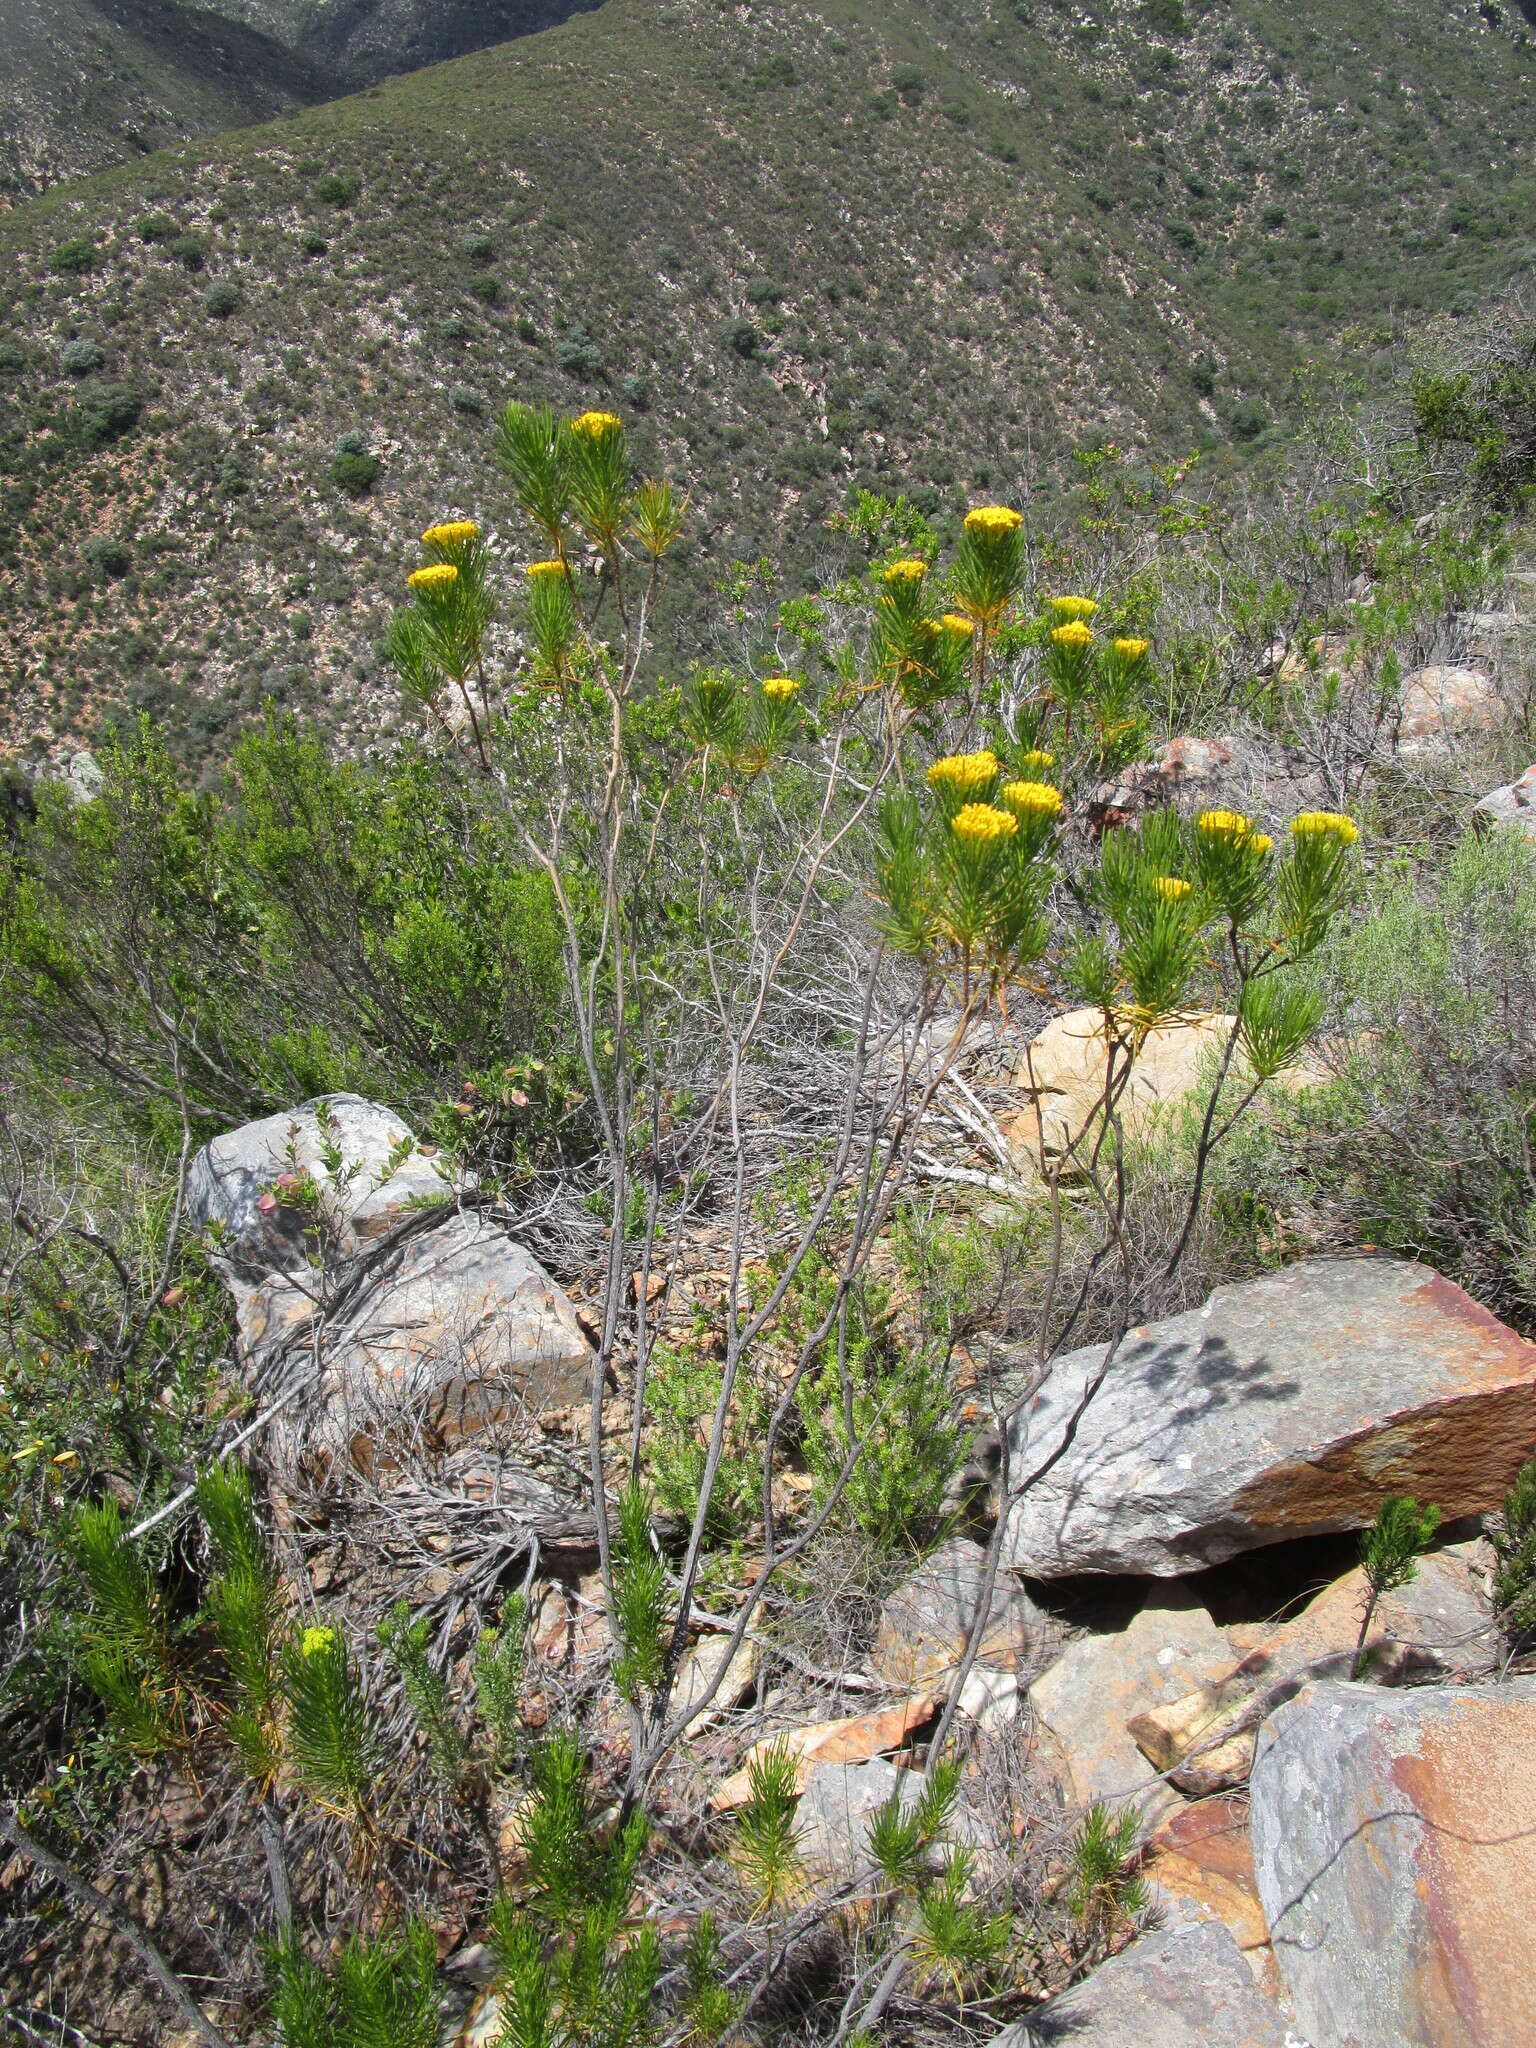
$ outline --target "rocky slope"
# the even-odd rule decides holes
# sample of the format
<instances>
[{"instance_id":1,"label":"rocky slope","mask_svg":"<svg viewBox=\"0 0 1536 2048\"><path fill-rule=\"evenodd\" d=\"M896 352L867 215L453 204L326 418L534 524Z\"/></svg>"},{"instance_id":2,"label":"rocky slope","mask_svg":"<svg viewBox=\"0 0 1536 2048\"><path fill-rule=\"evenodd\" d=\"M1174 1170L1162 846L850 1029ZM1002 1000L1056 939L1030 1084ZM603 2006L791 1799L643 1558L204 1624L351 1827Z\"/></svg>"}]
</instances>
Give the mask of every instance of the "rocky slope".
<instances>
[{"instance_id":1,"label":"rocky slope","mask_svg":"<svg viewBox=\"0 0 1536 2048\"><path fill-rule=\"evenodd\" d=\"M825 519L858 487L908 491L940 517L978 491L1042 505L1090 444L1236 461L1283 425L1296 365L1342 339L1367 374L1414 312L1469 305L1524 264L1532 182L1526 149L1536 58L1504 15L1428 3L1292 15L1259 0L1204 14L1105 7L1079 21L1046 9L777 6L727 12L698 0L615 0L554 30L18 206L1 227L5 617L0 626L9 743L90 731L108 705L153 712L193 758L216 756L268 697L376 728L394 693L374 650L411 534L447 509L498 515L487 415L509 395L623 408L641 456L692 489L692 562L662 652L696 656L712 583L732 557L787 556L791 591L823 553ZM350 498L333 478L341 434L359 434L381 467L370 494Z\"/></svg>"}]
</instances>

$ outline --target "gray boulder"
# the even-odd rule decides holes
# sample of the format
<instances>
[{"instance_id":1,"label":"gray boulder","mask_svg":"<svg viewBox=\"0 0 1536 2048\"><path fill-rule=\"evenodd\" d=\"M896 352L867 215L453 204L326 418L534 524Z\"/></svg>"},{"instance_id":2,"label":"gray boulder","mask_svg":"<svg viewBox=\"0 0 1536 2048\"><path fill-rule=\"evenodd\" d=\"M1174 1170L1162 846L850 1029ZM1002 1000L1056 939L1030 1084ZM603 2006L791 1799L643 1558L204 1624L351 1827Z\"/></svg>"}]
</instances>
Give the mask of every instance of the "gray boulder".
<instances>
[{"instance_id":1,"label":"gray boulder","mask_svg":"<svg viewBox=\"0 0 1536 2048\"><path fill-rule=\"evenodd\" d=\"M1514 782L1491 792L1478 801L1475 807L1475 823L1513 824L1528 838L1536 840L1536 765L1532 765Z\"/></svg>"},{"instance_id":2,"label":"gray boulder","mask_svg":"<svg viewBox=\"0 0 1536 2048\"><path fill-rule=\"evenodd\" d=\"M882 1609L870 1667L890 1684L915 1690L953 1672L963 1660L970 1632L980 1610L985 1582L986 1553L981 1545L960 1536L941 1546L892 1592ZM1047 1621L1009 1571L996 1572L977 1658L980 1667L997 1671L1017 1671Z\"/></svg>"},{"instance_id":3,"label":"gray boulder","mask_svg":"<svg viewBox=\"0 0 1536 2048\"><path fill-rule=\"evenodd\" d=\"M417 1205L447 1200L452 1189L434 1159L423 1155L402 1118L361 1096L341 1093L318 1097L215 1138L196 1155L189 1170L186 1193L188 1220L194 1228L215 1227L221 1252L235 1278L251 1284L274 1272L293 1272L313 1265L323 1237L342 1258L359 1253ZM323 1156L333 1146L342 1162L334 1172Z\"/></svg>"},{"instance_id":4,"label":"gray boulder","mask_svg":"<svg viewBox=\"0 0 1536 2048\"><path fill-rule=\"evenodd\" d=\"M267 1390L286 1384L319 1351L323 1369L285 1420L285 1431L294 1446L347 1454L363 1470L396 1464L413 1439L439 1450L528 1413L570 1404L588 1392L592 1353L568 1300L529 1252L479 1213L450 1213L443 1222L385 1251L362 1288L327 1308L317 1273L275 1274L244 1294L240 1314L246 1366Z\"/></svg>"},{"instance_id":5,"label":"gray boulder","mask_svg":"<svg viewBox=\"0 0 1536 2048\"><path fill-rule=\"evenodd\" d=\"M1407 1493L1440 1506L1448 1519L1497 1508L1520 1466L1536 1449L1536 1350L1427 1266L1382 1256L1309 1260L1262 1279L1217 1290L1203 1308L1129 1332L1102 1385L1081 1407L1105 1354L1099 1345L1065 1355L1010 1423L1013 1490L1003 1560L1029 1576L1122 1572L1170 1576L1216 1563L1259 1546L1368 1524L1386 1494Z\"/></svg>"},{"instance_id":6,"label":"gray boulder","mask_svg":"<svg viewBox=\"0 0 1536 2048\"><path fill-rule=\"evenodd\" d=\"M1536 1977L1530 1915L1536 1898L1536 1680L1515 1683L1384 1692L1366 1685L1325 1681L1308 1687L1272 1716L1261 1735L1251 1783L1251 1827L1257 1883L1278 1965L1300 2022L1320 2048L1525 2048L1536 2039Z\"/></svg>"},{"instance_id":7,"label":"gray boulder","mask_svg":"<svg viewBox=\"0 0 1536 2048\"><path fill-rule=\"evenodd\" d=\"M857 1874L872 1863L868 1843L870 1824L895 1795L900 1807L906 1810L922 1796L924 1775L879 1757L860 1763L825 1762L815 1765L808 1775L797 1811L797 1849L804 1863L819 1876L836 1882ZM978 1848L985 1847L985 1836L976 1821L962 1806L953 1811L945 1839L935 1844L931 1853L935 1867L943 1867L951 1842Z\"/></svg>"},{"instance_id":8,"label":"gray boulder","mask_svg":"<svg viewBox=\"0 0 1536 2048\"><path fill-rule=\"evenodd\" d=\"M1052 2044L1072 2044L1072 2048L1307 2048L1296 2034L1289 2032L1277 2006L1259 1990L1233 1938L1224 1926L1211 1921L1148 1936L1100 1966L1085 1980L1042 2006L1027 2019L993 2038L992 2048L1052 2048Z\"/></svg>"}]
</instances>

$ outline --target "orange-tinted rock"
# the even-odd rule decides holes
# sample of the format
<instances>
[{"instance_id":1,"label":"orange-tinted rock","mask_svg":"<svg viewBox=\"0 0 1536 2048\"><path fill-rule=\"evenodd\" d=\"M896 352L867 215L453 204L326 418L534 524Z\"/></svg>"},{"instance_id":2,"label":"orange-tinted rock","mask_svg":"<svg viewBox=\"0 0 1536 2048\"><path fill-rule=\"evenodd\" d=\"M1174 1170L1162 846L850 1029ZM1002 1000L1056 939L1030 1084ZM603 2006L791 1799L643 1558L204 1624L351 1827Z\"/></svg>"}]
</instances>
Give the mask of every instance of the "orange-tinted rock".
<instances>
[{"instance_id":1,"label":"orange-tinted rock","mask_svg":"<svg viewBox=\"0 0 1536 2048\"><path fill-rule=\"evenodd\" d=\"M881 1712L835 1720L801 1728L785 1730L756 1742L743 1758L740 1768L717 1788L710 1803L716 1811L739 1805L750 1796L749 1768L754 1759L779 1745L797 1761L797 1788L802 1791L817 1764L863 1763L870 1759L902 1748L911 1734L933 1718L939 1704L939 1695L925 1691Z\"/></svg>"},{"instance_id":2,"label":"orange-tinted rock","mask_svg":"<svg viewBox=\"0 0 1536 2048\"><path fill-rule=\"evenodd\" d=\"M970 1630L980 1610L985 1574L985 1550L970 1539L956 1538L941 1547L896 1588L884 1603L870 1667L891 1685L917 1686L931 1684L955 1669L963 1659ZM993 1586L976 1662L992 1670L1017 1671L1028 1650L1032 1625L1039 1619L1036 1608L1010 1572L1000 1568Z\"/></svg>"},{"instance_id":3,"label":"orange-tinted rock","mask_svg":"<svg viewBox=\"0 0 1536 2048\"><path fill-rule=\"evenodd\" d=\"M1271 1991L1279 1988L1265 1917L1258 1895L1245 1799L1215 1796L1174 1810L1147 1843L1141 1868L1144 1876L1161 1891L1168 1916L1182 1921L1218 1920L1227 1927L1258 1981Z\"/></svg>"},{"instance_id":4,"label":"orange-tinted rock","mask_svg":"<svg viewBox=\"0 0 1536 2048\"><path fill-rule=\"evenodd\" d=\"M1389 1691L1348 1683L1311 1684L1271 1717L1261 1737L1250 1790L1255 1871L1278 1965L1301 2025L1319 2048L1527 2048L1536 2038L1536 1947L1531 1923L1536 1896L1536 1682Z\"/></svg>"},{"instance_id":5,"label":"orange-tinted rock","mask_svg":"<svg viewBox=\"0 0 1536 2048\"><path fill-rule=\"evenodd\" d=\"M1217 1290L1203 1308L1131 1332L1082 1413L1067 1451L1050 1464L1103 1362L1102 1346L1062 1357L1014 1423L1012 1469L1017 1490L1003 1555L1018 1571L1045 1578L1090 1571L1180 1574L1266 1544L1365 1525L1389 1493L1408 1493L1439 1506L1449 1518L1494 1508L1536 1446L1536 1349L1427 1266L1364 1254L1307 1261L1255 1281Z\"/></svg>"}]
</instances>

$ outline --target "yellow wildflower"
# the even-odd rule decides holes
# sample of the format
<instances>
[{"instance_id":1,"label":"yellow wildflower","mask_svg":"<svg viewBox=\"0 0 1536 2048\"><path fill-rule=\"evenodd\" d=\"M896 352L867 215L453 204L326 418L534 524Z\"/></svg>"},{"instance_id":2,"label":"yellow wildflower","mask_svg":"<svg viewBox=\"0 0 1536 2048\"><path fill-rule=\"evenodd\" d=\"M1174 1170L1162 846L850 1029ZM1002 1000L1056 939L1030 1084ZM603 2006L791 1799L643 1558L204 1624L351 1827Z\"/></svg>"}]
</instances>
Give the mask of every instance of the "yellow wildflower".
<instances>
[{"instance_id":1,"label":"yellow wildflower","mask_svg":"<svg viewBox=\"0 0 1536 2048\"><path fill-rule=\"evenodd\" d=\"M1022 515L1011 508L993 505L974 508L965 515L964 525L967 531L974 535L993 537L1014 533L1022 524Z\"/></svg>"},{"instance_id":2,"label":"yellow wildflower","mask_svg":"<svg viewBox=\"0 0 1536 2048\"><path fill-rule=\"evenodd\" d=\"M1262 833L1253 833L1248 836L1246 843L1249 850L1260 855L1267 854L1273 850L1274 841L1270 835Z\"/></svg>"},{"instance_id":3,"label":"yellow wildflower","mask_svg":"<svg viewBox=\"0 0 1536 2048\"><path fill-rule=\"evenodd\" d=\"M412 572L408 578L409 586L416 590L436 590L449 588L458 579L459 571L453 564L439 563L420 568Z\"/></svg>"},{"instance_id":4,"label":"yellow wildflower","mask_svg":"<svg viewBox=\"0 0 1536 2048\"><path fill-rule=\"evenodd\" d=\"M1065 595L1047 599L1049 607L1060 619L1070 622L1083 622L1093 617L1100 607L1097 601L1083 596Z\"/></svg>"},{"instance_id":5,"label":"yellow wildflower","mask_svg":"<svg viewBox=\"0 0 1536 2048\"><path fill-rule=\"evenodd\" d=\"M525 565L524 574L531 579L553 575L563 575L567 572L565 563L557 559L548 559Z\"/></svg>"},{"instance_id":6,"label":"yellow wildflower","mask_svg":"<svg viewBox=\"0 0 1536 2048\"><path fill-rule=\"evenodd\" d=\"M572 432L596 440L620 429L623 424L619 416L609 412L589 410L572 420L570 426Z\"/></svg>"},{"instance_id":7,"label":"yellow wildflower","mask_svg":"<svg viewBox=\"0 0 1536 2048\"><path fill-rule=\"evenodd\" d=\"M1053 753L1042 749L1034 749L1024 755L1020 765L1026 776L1038 779L1055 765L1055 757Z\"/></svg>"},{"instance_id":8,"label":"yellow wildflower","mask_svg":"<svg viewBox=\"0 0 1536 2048\"><path fill-rule=\"evenodd\" d=\"M304 1629L300 1643L301 1653L306 1659L329 1650L335 1642L335 1633L332 1628L325 1626L309 1626Z\"/></svg>"},{"instance_id":9,"label":"yellow wildflower","mask_svg":"<svg viewBox=\"0 0 1536 2048\"><path fill-rule=\"evenodd\" d=\"M797 679L783 674L766 679L762 686L763 695L775 703L787 702L801 690L803 684Z\"/></svg>"},{"instance_id":10,"label":"yellow wildflower","mask_svg":"<svg viewBox=\"0 0 1536 2048\"><path fill-rule=\"evenodd\" d=\"M1124 661L1131 662L1140 660L1147 654L1150 643L1145 638L1129 637L1120 637L1113 641L1113 651Z\"/></svg>"},{"instance_id":11,"label":"yellow wildflower","mask_svg":"<svg viewBox=\"0 0 1536 2048\"><path fill-rule=\"evenodd\" d=\"M973 621L957 613L945 613L940 617L939 624L944 631L952 634L970 636L974 634L975 626Z\"/></svg>"},{"instance_id":12,"label":"yellow wildflower","mask_svg":"<svg viewBox=\"0 0 1536 2048\"><path fill-rule=\"evenodd\" d=\"M990 786L998 774L998 764L995 754L988 750L943 758L932 763L927 771L927 782L933 787L947 786L956 794L966 794Z\"/></svg>"},{"instance_id":13,"label":"yellow wildflower","mask_svg":"<svg viewBox=\"0 0 1536 2048\"><path fill-rule=\"evenodd\" d=\"M1054 644L1073 651L1085 650L1092 642L1095 636L1092 629L1079 618L1051 629L1051 639Z\"/></svg>"},{"instance_id":14,"label":"yellow wildflower","mask_svg":"<svg viewBox=\"0 0 1536 2048\"><path fill-rule=\"evenodd\" d=\"M974 844L988 844L1017 833L1019 819L1012 813L984 803L968 803L959 810L952 821L952 828L959 837Z\"/></svg>"},{"instance_id":15,"label":"yellow wildflower","mask_svg":"<svg viewBox=\"0 0 1536 2048\"><path fill-rule=\"evenodd\" d=\"M423 532L421 538L423 545L445 547L454 546L477 538L480 530L478 523L470 520L462 520L441 523L430 527Z\"/></svg>"},{"instance_id":16,"label":"yellow wildflower","mask_svg":"<svg viewBox=\"0 0 1536 2048\"><path fill-rule=\"evenodd\" d=\"M885 582L916 581L927 575L928 567L926 562L918 558L902 558L887 564L881 573Z\"/></svg>"},{"instance_id":17,"label":"yellow wildflower","mask_svg":"<svg viewBox=\"0 0 1536 2048\"><path fill-rule=\"evenodd\" d=\"M1230 810L1218 809L1200 813L1197 822L1197 829L1208 836L1244 840L1251 832L1251 822L1248 817Z\"/></svg>"},{"instance_id":18,"label":"yellow wildflower","mask_svg":"<svg viewBox=\"0 0 1536 2048\"><path fill-rule=\"evenodd\" d=\"M1005 784L1000 793L1002 801L1016 811L1028 812L1043 816L1060 814L1063 801L1061 791L1052 785L1034 780L1015 780Z\"/></svg>"},{"instance_id":19,"label":"yellow wildflower","mask_svg":"<svg viewBox=\"0 0 1536 2048\"><path fill-rule=\"evenodd\" d=\"M1166 901L1175 902L1188 898L1192 893L1192 884L1183 878L1168 876L1156 877L1154 886L1158 894Z\"/></svg>"},{"instance_id":20,"label":"yellow wildflower","mask_svg":"<svg viewBox=\"0 0 1536 2048\"><path fill-rule=\"evenodd\" d=\"M1348 815L1325 812L1307 812L1299 815L1291 822L1291 833L1301 839L1316 839L1331 838L1341 846L1352 845L1358 838L1358 827Z\"/></svg>"}]
</instances>

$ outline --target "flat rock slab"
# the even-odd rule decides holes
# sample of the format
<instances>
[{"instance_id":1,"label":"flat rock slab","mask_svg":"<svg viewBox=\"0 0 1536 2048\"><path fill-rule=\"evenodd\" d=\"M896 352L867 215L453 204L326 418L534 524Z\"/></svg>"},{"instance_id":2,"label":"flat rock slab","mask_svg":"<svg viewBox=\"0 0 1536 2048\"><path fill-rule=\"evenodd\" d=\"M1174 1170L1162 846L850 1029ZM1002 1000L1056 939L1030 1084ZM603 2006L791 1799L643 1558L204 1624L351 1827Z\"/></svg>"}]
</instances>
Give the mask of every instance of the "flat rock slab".
<instances>
[{"instance_id":1,"label":"flat rock slab","mask_svg":"<svg viewBox=\"0 0 1536 2048\"><path fill-rule=\"evenodd\" d=\"M1181 1927L1143 1938L1017 2025L994 2038L991 2048L1107 2048L1307 2048L1296 2034L1289 2032L1277 2005L1259 1989L1230 1934L1219 1924Z\"/></svg>"},{"instance_id":2,"label":"flat rock slab","mask_svg":"<svg viewBox=\"0 0 1536 2048\"><path fill-rule=\"evenodd\" d=\"M1231 1669L1232 1646L1202 1605L1183 1587L1159 1588L1123 1631L1077 1639L1028 1689L1029 1707L1051 1738L1061 1762L1062 1789L1070 1804L1085 1806L1095 1800L1133 1800L1141 1811L1178 1804L1177 1796L1167 1791L1127 1730L1127 1721L1149 1708L1181 1697Z\"/></svg>"},{"instance_id":3,"label":"flat rock slab","mask_svg":"<svg viewBox=\"0 0 1536 2048\"><path fill-rule=\"evenodd\" d=\"M797 1811L797 1850L806 1866L818 1876L835 1881L856 1874L870 1864L868 1832L878 1813L895 1798L900 1808L908 1808L921 1797L925 1783L922 1772L900 1767L882 1757L859 1764L824 1762L816 1765L808 1775ZM954 1842L980 1849L986 1845L980 1827L963 1808L954 1809L945 1837L933 1846L931 1857L936 1868L943 1866Z\"/></svg>"},{"instance_id":4,"label":"flat rock slab","mask_svg":"<svg viewBox=\"0 0 1536 2048\"><path fill-rule=\"evenodd\" d=\"M945 1543L896 1588L884 1603L871 1661L872 1670L894 1686L926 1686L951 1673L962 1662L970 1631L981 1611L987 1554L981 1545L963 1537ZM977 1664L998 1671L1017 1671L1028 1655L1032 1637L1040 1633L1046 1621L1010 1572L1001 1568L995 1575L978 1652Z\"/></svg>"},{"instance_id":5,"label":"flat rock slab","mask_svg":"<svg viewBox=\"0 0 1536 2048\"><path fill-rule=\"evenodd\" d=\"M1407 1493L1439 1506L1449 1519L1495 1508L1536 1445L1536 1349L1427 1266L1381 1255L1309 1260L1258 1280L1217 1290L1202 1308L1129 1333L1097 1392L1082 1406L1106 1355L1099 1345L1065 1355L1010 1425L1015 1497L1005 1536L1004 1559L1022 1573L1040 1578L1115 1572L1170 1576L1215 1564L1259 1546L1367 1525L1387 1495ZM1076 1417L1076 1435L1058 1456Z\"/></svg>"},{"instance_id":6,"label":"flat rock slab","mask_svg":"<svg viewBox=\"0 0 1536 2048\"><path fill-rule=\"evenodd\" d=\"M397 1432L423 1432L434 1449L455 1444L514 1417L568 1404L588 1392L592 1353L569 1301L531 1254L479 1214L450 1214L443 1223L384 1253L378 1270L348 1308L325 1319L322 1338L324 1370L303 1406L283 1421L290 1435L297 1430L305 1448L350 1449L353 1461L364 1469L390 1462L387 1444ZM274 1275L249 1292L240 1307L244 1359L257 1378L272 1383L284 1372L293 1346L312 1342L318 1275Z\"/></svg>"},{"instance_id":7,"label":"flat rock slab","mask_svg":"<svg viewBox=\"0 0 1536 2048\"><path fill-rule=\"evenodd\" d=\"M780 1731L760 1739L746 1752L737 1771L716 1787L709 1804L716 1811L740 1805L751 1796L751 1763L777 1747L795 1760L797 1789L803 1792L818 1764L862 1763L905 1747L914 1731L924 1726L938 1711L941 1695L927 1691L880 1711Z\"/></svg>"},{"instance_id":8,"label":"flat rock slab","mask_svg":"<svg viewBox=\"0 0 1536 2048\"><path fill-rule=\"evenodd\" d=\"M1536 2036L1536 1953L1531 1927L1536 1899L1536 1681L1384 1692L1366 1685L1323 1682L1306 1688L1270 1719L1262 1735L1251 1784L1252 1837L1257 1881L1278 1965L1301 2024L1320 2048L1529 2048Z\"/></svg>"},{"instance_id":9,"label":"flat rock slab","mask_svg":"<svg viewBox=\"0 0 1536 2048\"><path fill-rule=\"evenodd\" d=\"M1172 1811L1148 1842L1140 1869L1167 1924L1199 1925L1215 1921L1225 1926L1243 1955L1255 1980L1274 1995L1281 1991L1254 1869L1246 1798L1214 1797L1187 1804Z\"/></svg>"},{"instance_id":10,"label":"flat rock slab","mask_svg":"<svg viewBox=\"0 0 1536 2048\"><path fill-rule=\"evenodd\" d=\"M356 1095L342 1093L319 1097L214 1138L197 1153L187 1174L186 1213L193 1228L215 1227L218 1245L235 1278L249 1285L274 1272L294 1272L315 1263L317 1232L314 1212L279 1183L294 1175L312 1184L334 1251L353 1257L420 1203L448 1200L452 1188L433 1157L423 1156L405 1122L388 1109ZM324 1156L333 1146L342 1163L333 1169Z\"/></svg>"}]
</instances>

